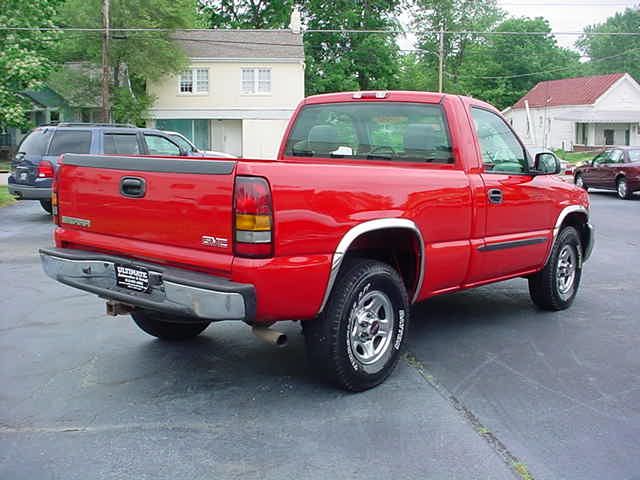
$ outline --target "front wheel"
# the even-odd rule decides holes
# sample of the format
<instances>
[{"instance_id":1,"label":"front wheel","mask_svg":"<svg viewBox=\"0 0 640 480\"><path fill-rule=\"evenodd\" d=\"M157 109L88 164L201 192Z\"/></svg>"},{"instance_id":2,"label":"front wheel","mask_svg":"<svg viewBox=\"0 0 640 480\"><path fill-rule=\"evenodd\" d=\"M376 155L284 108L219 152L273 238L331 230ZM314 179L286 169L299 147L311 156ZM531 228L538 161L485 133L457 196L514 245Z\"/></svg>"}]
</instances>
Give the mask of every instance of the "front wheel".
<instances>
[{"instance_id":1,"label":"front wheel","mask_svg":"<svg viewBox=\"0 0 640 480\"><path fill-rule=\"evenodd\" d=\"M629 188L626 178L622 177L617 180L616 184L616 188L617 194L619 198L627 200L632 198L633 194Z\"/></svg>"},{"instance_id":2,"label":"front wheel","mask_svg":"<svg viewBox=\"0 0 640 480\"><path fill-rule=\"evenodd\" d=\"M210 322L195 322L184 319L181 322L178 318L158 312L154 312L146 310L136 310L131 312L131 316L138 327L148 334L161 339L173 341L184 340L195 337L207 328Z\"/></svg>"},{"instance_id":3,"label":"front wheel","mask_svg":"<svg viewBox=\"0 0 640 480\"><path fill-rule=\"evenodd\" d=\"M40 200L41 207L49 214L52 214L52 204L51 200Z\"/></svg>"},{"instance_id":4,"label":"front wheel","mask_svg":"<svg viewBox=\"0 0 640 480\"><path fill-rule=\"evenodd\" d=\"M555 311L566 309L573 303L581 280L582 262L582 249L579 234L574 227L569 226L562 229L558 235L547 263L542 270L528 279L531 299L540 309Z\"/></svg>"},{"instance_id":5,"label":"front wheel","mask_svg":"<svg viewBox=\"0 0 640 480\"><path fill-rule=\"evenodd\" d=\"M317 319L303 322L303 327L308 356L312 368L330 381L347 390L362 391L376 386L384 381L394 369L399 359L409 329L409 301L405 286L397 271L385 263L364 259L354 259L345 264L323 313Z\"/></svg>"}]
</instances>

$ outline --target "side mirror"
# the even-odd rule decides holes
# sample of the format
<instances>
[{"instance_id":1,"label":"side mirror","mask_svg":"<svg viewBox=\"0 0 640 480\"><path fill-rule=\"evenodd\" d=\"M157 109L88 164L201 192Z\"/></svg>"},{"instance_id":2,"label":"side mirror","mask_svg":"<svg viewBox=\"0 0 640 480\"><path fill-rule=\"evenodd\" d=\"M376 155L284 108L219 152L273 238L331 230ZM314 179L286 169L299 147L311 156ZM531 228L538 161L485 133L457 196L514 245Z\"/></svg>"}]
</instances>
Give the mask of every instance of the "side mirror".
<instances>
[{"instance_id":1,"label":"side mirror","mask_svg":"<svg viewBox=\"0 0 640 480\"><path fill-rule=\"evenodd\" d=\"M559 174L561 171L561 167L560 162L556 156L550 153L544 152L536 154L534 162L534 169L536 174L548 175L553 174Z\"/></svg>"}]
</instances>

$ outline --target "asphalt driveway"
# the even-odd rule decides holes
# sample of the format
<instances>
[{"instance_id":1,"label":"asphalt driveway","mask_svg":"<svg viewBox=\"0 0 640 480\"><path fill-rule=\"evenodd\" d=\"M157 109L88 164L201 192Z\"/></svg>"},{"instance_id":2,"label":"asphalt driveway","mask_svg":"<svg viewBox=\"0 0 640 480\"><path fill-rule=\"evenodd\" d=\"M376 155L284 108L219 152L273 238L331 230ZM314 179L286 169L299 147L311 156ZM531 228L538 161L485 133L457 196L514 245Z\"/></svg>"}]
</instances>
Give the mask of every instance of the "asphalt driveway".
<instances>
[{"instance_id":1,"label":"asphalt driveway","mask_svg":"<svg viewBox=\"0 0 640 480\"><path fill-rule=\"evenodd\" d=\"M95 297L58 284L42 274L35 250L50 243L51 225L37 204L23 202L0 211L0 479L170 478L211 479L293 478L512 479L627 479L640 478L640 294L640 201L620 201L610 194L592 193L593 220L598 228L596 250L585 268L581 292L573 307L567 312L543 313L533 308L523 279L430 300L416 308L408 355L385 385L363 394L347 394L318 383L308 373L298 324L283 326L292 340L287 349L274 349L251 336L247 327L231 323L212 325L198 340L180 344L167 344L142 334L127 317L105 317L103 303Z\"/></svg>"}]
</instances>

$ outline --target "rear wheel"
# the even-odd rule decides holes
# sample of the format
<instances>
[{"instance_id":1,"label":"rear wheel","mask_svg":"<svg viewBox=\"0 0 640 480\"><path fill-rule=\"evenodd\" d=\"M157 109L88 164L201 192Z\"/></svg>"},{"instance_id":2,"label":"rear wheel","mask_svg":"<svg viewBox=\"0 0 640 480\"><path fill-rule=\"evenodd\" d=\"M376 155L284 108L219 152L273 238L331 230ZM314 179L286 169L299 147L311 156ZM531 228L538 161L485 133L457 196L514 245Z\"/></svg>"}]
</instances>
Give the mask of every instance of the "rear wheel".
<instances>
[{"instance_id":1,"label":"rear wheel","mask_svg":"<svg viewBox=\"0 0 640 480\"><path fill-rule=\"evenodd\" d=\"M575 185L586 190L588 190L588 187L584 181L582 174L577 174L575 177L574 181Z\"/></svg>"},{"instance_id":2,"label":"rear wheel","mask_svg":"<svg viewBox=\"0 0 640 480\"><path fill-rule=\"evenodd\" d=\"M147 310L137 310L131 313L131 316L139 328L150 335L166 340L183 340L195 337L207 328L210 322L195 322L185 319L181 322L179 317L171 316L158 312L154 312Z\"/></svg>"},{"instance_id":3,"label":"rear wheel","mask_svg":"<svg viewBox=\"0 0 640 480\"><path fill-rule=\"evenodd\" d=\"M52 204L51 200L40 200L40 203L42 207L47 213L52 214Z\"/></svg>"},{"instance_id":4,"label":"rear wheel","mask_svg":"<svg viewBox=\"0 0 640 480\"><path fill-rule=\"evenodd\" d=\"M632 198L633 194L629 188L627 181L625 177L619 177L616 183L616 188L617 194L620 199L625 199L627 200Z\"/></svg>"},{"instance_id":5,"label":"rear wheel","mask_svg":"<svg viewBox=\"0 0 640 480\"><path fill-rule=\"evenodd\" d=\"M345 264L323 313L317 319L303 322L307 352L312 368L332 382L345 389L352 391L362 391L376 386L384 381L394 369L399 359L409 327L409 300L403 281L395 270L385 263L363 259L356 259Z\"/></svg>"},{"instance_id":6,"label":"rear wheel","mask_svg":"<svg viewBox=\"0 0 640 480\"><path fill-rule=\"evenodd\" d=\"M582 249L579 234L574 227L569 226L562 229L558 235L548 262L542 270L528 279L531 299L540 309L555 311L566 309L573 303L581 280L582 262Z\"/></svg>"}]
</instances>

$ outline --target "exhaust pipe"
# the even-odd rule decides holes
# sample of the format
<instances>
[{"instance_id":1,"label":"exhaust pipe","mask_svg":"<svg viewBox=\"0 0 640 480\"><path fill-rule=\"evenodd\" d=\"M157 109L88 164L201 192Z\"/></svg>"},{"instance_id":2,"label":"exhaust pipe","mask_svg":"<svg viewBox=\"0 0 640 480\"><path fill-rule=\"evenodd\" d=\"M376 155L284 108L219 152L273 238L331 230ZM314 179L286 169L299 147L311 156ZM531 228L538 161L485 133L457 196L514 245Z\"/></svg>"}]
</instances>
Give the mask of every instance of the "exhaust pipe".
<instances>
[{"instance_id":1,"label":"exhaust pipe","mask_svg":"<svg viewBox=\"0 0 640 480\"><path fill-rule=\"evenodd\" d=\"M106 303L106 314L110 316L125 315L131 313L136 308L132 306L124 303L111 300L107 300Z\"/></svg>"},{"instance_id":2,"label":"exhaust pipe","mask_svg":"<svg viewBox=\"0 0 640 480\"><path fill-rule=\"evenodd\" d=\"M264 326L252 326L252 332L255 336L264 341L278 347L283 347L287 345L288 341L286 334L276 331Z\"/></svg>"}]
</instances>

